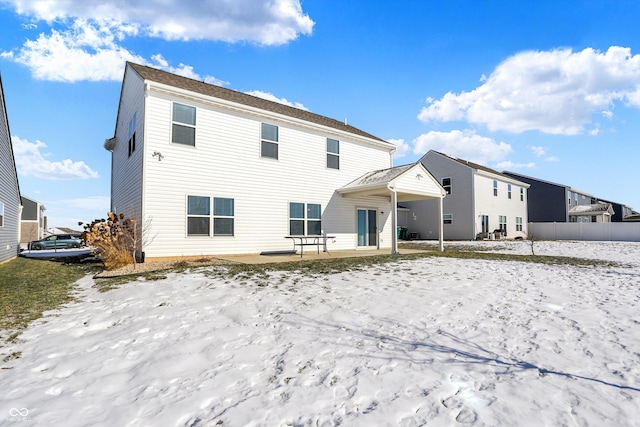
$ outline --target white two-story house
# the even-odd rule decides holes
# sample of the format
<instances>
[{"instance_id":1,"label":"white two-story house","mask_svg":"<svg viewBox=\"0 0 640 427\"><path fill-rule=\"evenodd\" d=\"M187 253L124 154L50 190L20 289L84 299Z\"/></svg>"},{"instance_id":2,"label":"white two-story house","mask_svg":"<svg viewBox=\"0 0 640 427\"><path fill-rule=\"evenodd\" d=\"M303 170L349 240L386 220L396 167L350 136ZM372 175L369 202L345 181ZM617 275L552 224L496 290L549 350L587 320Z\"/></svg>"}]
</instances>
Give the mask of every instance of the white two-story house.
<instances>
[{"instance_id":1,"label":"white two-story house","mask_svg":"<svg viewBox=\"0 0 640 427\"><path fill-rule=\"evenodd\" d=\"M422 157L420 161L441 184L447 193L443 203L443 213L440 219L444 226L444 240L472 240L482 237L526 238L528 221L527 206L527 190L529 185L487 167L432 150ZM408 231L419 234L422 239L434 239L439 225L437 213L438 207L429 200L402 203L412 211L408 223Z\"/></svg>"},{"instance_id":2,"label":"white two-story house","mask_svg":"<svg viewBox=\"0 0 640 427\"><path fill-rule=\"evenodd\" d=\"M393 144L342 122L299 109L144 66L126 63L114 136L105 142L105 148L112 152L111 207L114 212L135 219L140 228L140 248L146 258L227 254L248 254L292 249L292 243L286 236L330 236L327 245L330 250L368 248L397 250L395 224L398 201L432 198L442 201L444 190L420 163L392 169Z\"/></svg>"},{"instance_id":3,"label":"white two-story house","mask_svg":"<svg viewBox=\"0 0 640 427\"><path fill-rule=\"evenodd\" d=\"M14 155L11 142L11 138L1 77L0 78L0 263L16 257L18 255L20 234L20 214L21 210L20 193Z\"/></svg>"}]
</instances>

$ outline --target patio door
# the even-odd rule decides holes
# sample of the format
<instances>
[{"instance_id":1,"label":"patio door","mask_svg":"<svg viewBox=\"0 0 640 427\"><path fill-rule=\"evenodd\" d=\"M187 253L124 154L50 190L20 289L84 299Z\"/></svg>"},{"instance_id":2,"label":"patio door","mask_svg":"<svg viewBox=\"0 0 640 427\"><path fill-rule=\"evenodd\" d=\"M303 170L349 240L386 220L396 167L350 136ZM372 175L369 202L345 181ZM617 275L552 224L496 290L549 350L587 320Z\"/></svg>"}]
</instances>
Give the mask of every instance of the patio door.
<instances>
[{"instance_id":1,"label":"patio door","mask_svg":"<svg viewBox=\"0 0 640 427\"><path fill-rule=\"evenodd\" d=\"M358 247L377 247L377 211L372 209L357 209L357 243Z\"/></svg>"},{"instance_id":2,"label":"patio door","mask_svg":"<svg viewBox=\"0 0 640 427\"><path fill-rule=\"evenodd\" d=\"M488 233L489 231L489 217L486 215L481 215L481 228L482 228L481 232L484 233Z\"/></svg>"}]
</instances>

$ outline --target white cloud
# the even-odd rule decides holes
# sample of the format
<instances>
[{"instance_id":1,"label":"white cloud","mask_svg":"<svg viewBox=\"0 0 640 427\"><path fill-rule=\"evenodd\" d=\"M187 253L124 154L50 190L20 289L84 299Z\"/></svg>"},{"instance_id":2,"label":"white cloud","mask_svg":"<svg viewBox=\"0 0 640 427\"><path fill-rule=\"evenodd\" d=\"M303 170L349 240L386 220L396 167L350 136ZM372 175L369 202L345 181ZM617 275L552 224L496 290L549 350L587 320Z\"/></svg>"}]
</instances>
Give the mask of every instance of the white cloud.
<instances>
[{"instance_id":1,"label":"white cloud","mask_svg":"<svg viewBox=\"0 0 640 427\"><path fill-rule=\"evenodd\" d=\"M263 45L281 45L296 39L301 34L308 35L312 33L314 22L302 10L300 0L219 0L197 1L171 0L104 0L98 1L76 0L43 0L35 1L13 0L0 0L2 2L13 7L17 13L48 22L61 21L78 18L91 21L135 24L141 34L171 40L183 40L196 39L235 42L247 41Z\"/></svg>"},{"instance_id":2,"label":"white cloud","mask_svg":"<svg viewBox=\"0 0 640 427\"><path fill-rule=\"evenodd\" d=\"M410 150L410 145L403 139L388 139L387 141L395 145L396 146L396 150L393 155L394 158L401 158L405 156Z\"/></svg>"},{"instance_id":3,"label":"white cloud","mask_svg":"<svg viewBox=\"0 0 640 427\"><path fill-rule=\"evenodd\" d=\"M559 161L559 158L556 156L550 156L546 158L545 157L545 161L551 162L555 162Z\"/></svg>"},{"instance_id":4,"label":"white cloud","mask_svg":"<svg viewBox=\"0 0 640 427\"><path fill-rule=\"evenodd\" d=\"M0 53L0 56L29 67L35 79L55 81L72 82L85 80L94 81L118 81L122 79L125 61L129 61L147 65L187 77L223 86L228 83L211 76L201 76L194 71L192 66L181 64L177 67L171 66L162 55L154 55L148 60L131 52L118 43L127 34L135 34L135 27L114 26L81 20L75 20L69 29L62 31L52 30L50 35L40 34L36 40L27 40L20 50Z\"/></svg>"},{"instance_id":5,"label":"white cloud","mask_svg":"<svg viewBox=\"0 0 640 427\"><path fill-rule=\"evenodd\" d=\"M454 121L465 120L472 123L484 124L492 131L501 130L518 133L530 130L538 130L545 133L571 135L583 133L595 114L605 111L611 112L617 102L640 109L640 55L632 55L630 48L612 46L605 53L589 48L576 53L569 49L560 49L549 51L533 51L518 53L503 62L474 90L457 94L450 92L438 100L428 99L428 105L421 110L418 117L423 121Z\"/></svg>"},{"instance_id":6,"label":"white cloud","mask_svg":"<svg viewBox=\"0 0 640 427\"><path fill-rule=\"evenodd\" d=\"M301 103L288 101L286 98L279 98L273 94L268 92L258 91L248 91L247 94L254 96L271 101L277 102L286 105L297 108L303 110L308 111L308 108Z\"/></svg>"},{"instance_id":7,"label":"white cloud","mask_svg":"<svg viewBox=\"0 0 640 427\"><path fill-rule=\"evenodd\" d=\"M414 154L422 155L431 149L469 161L485 165L491 163L495 163L504 160L513 150L511 146L504 142L497 142L490 138L478 135L474 131L468 130L463 131L457 130L447 132L431 131L421 135L414 140Z\"/></svg>"},{"instance_id":8,"label":"white cloud","mask_svg":"<svg viewBox=\"0 0 640 427\"><path fill-rule=\"evenodd\" d=\"M529 146L530 150L537 156L535 157L541 157L545 155L547 151L547 148L542 146Z\"/></svg>"},{"instance_id":9,"label":"white cloud","mask_svg":"<svg viewBox=\"0 0 640 427\"><path fill-rule=\"evenodd\" d=\"M92 170L88 165L81 161L73 161L69 159L65 159L61 161L50 161L45 158L48 154L41 151L47 147L45 143L38 141L32 143L17 136L12 136L12 142L17 170L20 175L31 176L42 179L53 180L88 179L99 177L98 173Z\"/></svg>"},{"instance_id":10,"label":"white cloud","mask_svg":"<svg viewBox=\"0 0 640 427\"><path fill-rule=\"evenodd\" d=\"M531 169L536 167L536 164L534 162L524 163L515 163L511 161L505 161L497 163L496 167L500 170L508 170L527 169Z\"/></svg>"}]
</instances>

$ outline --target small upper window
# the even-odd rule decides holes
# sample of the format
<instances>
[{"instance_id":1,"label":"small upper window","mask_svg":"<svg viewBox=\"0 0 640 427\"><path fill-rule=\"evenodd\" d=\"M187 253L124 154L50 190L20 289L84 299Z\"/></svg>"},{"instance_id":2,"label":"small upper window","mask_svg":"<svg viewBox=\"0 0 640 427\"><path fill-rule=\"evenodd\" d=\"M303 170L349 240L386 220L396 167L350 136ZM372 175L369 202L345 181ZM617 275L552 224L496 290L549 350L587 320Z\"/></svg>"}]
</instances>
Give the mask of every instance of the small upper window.
<instances>
[{"instance_id":1,"label":"small upper window","mask_svg":"<svg viewBox=\"0 0 640 427\"><path fill-rule=\"evenodd\" d=\"M173 103L172 130L172 143L195 146L196 109L197 108L177 103Z\"/></svg>"},{"instance_id":2,"label":"small upper window","mask_svg":"<svg viewBox=\"0 0 640 427\"><path fill-rule=\"evenodd\" d=\"M128 152L129 158L135 150L136 148L136 125L137 127L136 118L136 113L134 113L133 118L130 120L129 125L129 129L128 138L129 136L128 145Z\"/></svg>"},{"instance_id":3,"label":"small upper window","mask_svg":"<svg viewBox=\"0 0 640 427\"><path fill-rule=\"evenodd\" d=\"M511 199L512 197L512 188L511 184L508 184L508 199Z\"/></svg>"},{"instance_id":4,"label":"small upper window","mask_svg":"<svg viewBox=\"0 0 640 427\"><path fill-rule=\"evenodd\" d=\"M327 168L340 169L339 165L340 161L339 141L334 139L327 138Z\"/></svg>"},{"instance_id":5,"label":"small upper window","mask_svg":"<svg viewBox=\"0 0 640 427\"><path fill-rule=\"evenodd\" d=\"M524 201L524 188L521 187L520 190L520 200L523 201Z\"/></svg>"},{"instance_id":6,"label":"small upper window","mask_svg":"<svg viewBox=\"0 0 640 427\"><path fill-rule=\"evenodd\" d=\"M278 145L279 137L278 126L262 123L261 126L261 157L265 157L269 158L278 159Z\"/></svg>"},{"instance_id":7,"label":"small upper window","mask_svg":"<svg viewBox=\"0 0 640 427\"><path fill-rule=\"evenodd\" d=\"M443 224L453 224L453 214L443 214Z\"/></svg>"},{"instance_id":8,"label":"small upper window","mask_svg":"<svg viewBox=\"0 0 640 427\"><path fill-rule=\"evenodd\" d=\"M493 183L493 195L496 196L498 195L498 185L497 180L494 180Z\"/></svg>"},{"instance_id":9,"label":"small upper window","mask_svg":"<svg viewBox=\"0 0 640 427\"><path fill-rule=\"evenodd\" d=\"M442 186L446 192L446 194L451 194L451 178L443 178L442 181Z\"/></svg>"},{"instance_id":10,"label":"small upper window","mask_svg":"<svg viewBox=\"0 0 640 427\"><path fill-rule=\"evenodd\" d=\"M4 203L0 202L0 227L3 227L4 225Z\"/></svg>"}]
</instances>

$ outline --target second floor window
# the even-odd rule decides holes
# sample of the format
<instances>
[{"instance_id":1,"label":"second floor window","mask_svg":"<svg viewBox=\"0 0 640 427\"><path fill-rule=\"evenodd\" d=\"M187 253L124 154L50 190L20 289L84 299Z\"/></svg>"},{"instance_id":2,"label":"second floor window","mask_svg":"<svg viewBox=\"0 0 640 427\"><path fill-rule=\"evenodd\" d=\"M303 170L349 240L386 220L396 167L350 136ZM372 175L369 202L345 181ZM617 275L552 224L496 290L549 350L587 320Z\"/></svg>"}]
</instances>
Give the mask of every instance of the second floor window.
<instances>
[{"instance_id":1,"label":"second floor window","mask_svg":"<svg viewBox=\"0 0 640 427\"><path fill-rule=\"evenodd\" d=\"M511 199L512 197L512 188L511 184L508 184L508 199Z\"/></svg>"},{"instance_id":2,"label":"second floor window","mask_svg":"<svg viewBox=\"0 0 640 427\"><path fill-rule=\"evenodd\" d=\"M493 195L496 196L498 195L498 185L497 180L494 180L493 183Z\"/></svg>"},{"instance_id":3,"label":"second floor window","mask_svg":"<svg viewBox=\"0 0 640 427\"><path fill-rule=\"evenodd\" d=\"M278 126L262 123L261 126L261 157L271 158L278 159L278 145L279 137Z\"/></svg>"},{"instance_id":4,"label":"second floor window","mask_svg":"<svg viewBox=\"0 0 640 427\"><path fill-rule=\"evenodd\" d=\"M195 146L196 109L193 107L177 103L173 103L172 122L172 143L180 144L184 145Z\"/></svg>"},{"instance_id":5,"label":"second floor window","mask_svg":"<svg viewBox=\"0 0 640 427\"><path fill-rule=\"evenodd\" d=\"M128 145L128 152L129 158L135 150L136 148L136 125L137 127L136 118L136 113L134 113L133 118L130 120L129 125L129 129L128 138L129 136Z\"/></svg>"},{"instance_id":6,"label":"second floor window","mask_svg":"<svg viewBox=\"0 0 640 427\"><path fill-rule=\"evenodd\" d=\"M520 188L520 200L523 201L524 201L524 189L522 188Z\"/></svg>"},{"instance_id":7,"label":"second floor window","mask_svg":"<svg viewBox=\"0 0 640 427\"><path fill-rule=\"evenodd\" d=\"M453 224L453 214L443 214L443 224Z\"/></svg>"},{"instance_id":8,"label":"second floor window","mask_svg":"<svg viewBox=\"0 0 640 427\"><path fill-rule=\"evenodd\" d=\"M327 138L327 168L340 169L339 165L340 163L339 141L334 139Z\"/></svg>"}]
</instances>

